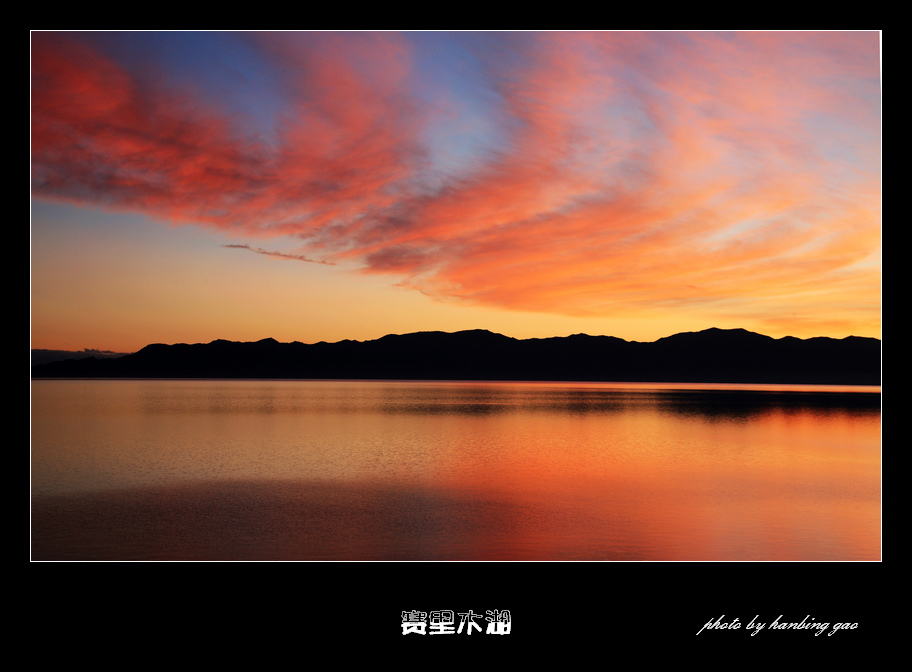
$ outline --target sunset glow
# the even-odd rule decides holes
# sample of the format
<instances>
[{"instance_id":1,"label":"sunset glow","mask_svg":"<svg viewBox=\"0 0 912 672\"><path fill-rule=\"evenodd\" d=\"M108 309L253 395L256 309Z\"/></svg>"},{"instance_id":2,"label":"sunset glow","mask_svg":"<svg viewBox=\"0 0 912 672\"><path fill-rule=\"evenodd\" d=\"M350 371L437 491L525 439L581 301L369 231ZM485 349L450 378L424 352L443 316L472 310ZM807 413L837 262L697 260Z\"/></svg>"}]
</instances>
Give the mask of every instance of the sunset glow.
<instances>
[{"instance_id":1,"label":"sunset glow","mask_svg":"<svg viewBox=\"0 0 912 672\"><path fill-rule=\"evenodd\" d=\"M136 350L149 343L275 338L280 341L363 340L420 330L488 329L519 338L588 333L651 341L680 331L741 327L772 336L881 336L881 36L876 32L489 32L37 33L31 35L32 247L32 344L34 348Z\"/></svg>"}]
</instances>

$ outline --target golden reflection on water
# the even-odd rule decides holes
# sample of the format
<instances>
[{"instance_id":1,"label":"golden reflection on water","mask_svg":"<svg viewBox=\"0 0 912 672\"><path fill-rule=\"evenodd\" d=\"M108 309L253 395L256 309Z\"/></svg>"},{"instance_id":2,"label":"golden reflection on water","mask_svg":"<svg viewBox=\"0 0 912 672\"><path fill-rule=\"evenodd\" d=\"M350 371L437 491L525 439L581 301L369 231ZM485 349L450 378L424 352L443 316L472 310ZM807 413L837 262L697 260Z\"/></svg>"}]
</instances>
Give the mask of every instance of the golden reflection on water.
<instances>
[{"instance_id":1,"label":"golden reflection on water","mask_svg":"<svg viewBox=\"0 0 912 672\"><path fill-rule=\"evenodd\" d=\"M182 559L461 560L870 560L880 559L880 397L858 389L668 386L574 384L251 381L37 381L33 385L32 426L33 537L35 557L92 557Z\"/></svg>"}]
</instances>

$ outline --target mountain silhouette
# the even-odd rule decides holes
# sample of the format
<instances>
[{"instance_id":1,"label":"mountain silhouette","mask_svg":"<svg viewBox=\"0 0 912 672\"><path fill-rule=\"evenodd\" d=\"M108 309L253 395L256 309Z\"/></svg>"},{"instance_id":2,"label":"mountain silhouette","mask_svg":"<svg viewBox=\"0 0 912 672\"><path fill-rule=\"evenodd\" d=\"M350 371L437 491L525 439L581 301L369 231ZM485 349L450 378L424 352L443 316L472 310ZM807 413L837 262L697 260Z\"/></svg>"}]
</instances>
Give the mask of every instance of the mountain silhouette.
<instances>
[{"instance_id":1,"label":"mountain silhouette","mask_svg":"<svg viewBox=\"0 0 912 672\"><path fill-rule=\"evenodd\" d=\"M254 342L217 340L204 344L152 344L135 353L116 358L85 357L32 366L32 377L362 379L441 380L499 380L849 384L876 385L881 384L881 340L851 336L843 339L786 337L777 339L741 329L713 329L681 333L647 343L586 334L540 339L516 339L484 330L408 333L363 342L347 340L334 343L282 343L270 338Z\"/></svg>"},{"instance_id":2,"label":"mountain silhouette","mask_svg":"<svg viewBox=\"0 0 912 672\"><path fill-rule=\"evenodd\" d=\"M81 351L49 350L47 349L31 349L31 362L32 366L68 359L80 359L89 357L104 358L112 358L121 357L128 353L115 353L111 351L104 351L85 349Z\"/></svg>"}]
</instances>

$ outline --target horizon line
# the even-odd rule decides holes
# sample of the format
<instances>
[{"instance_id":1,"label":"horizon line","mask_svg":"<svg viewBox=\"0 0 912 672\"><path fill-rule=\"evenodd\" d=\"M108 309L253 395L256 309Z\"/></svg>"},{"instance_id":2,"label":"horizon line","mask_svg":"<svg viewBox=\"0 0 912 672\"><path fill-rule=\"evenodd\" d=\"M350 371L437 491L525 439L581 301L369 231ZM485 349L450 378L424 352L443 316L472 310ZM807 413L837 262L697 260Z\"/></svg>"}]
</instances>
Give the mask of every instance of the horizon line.
<instances>
[{"instance_id":1,"label":"horizon line","mask_svg":"<svg viewBox=\"0 0 912 672\"><path fill-rule=\"evenodd\" d=\"M608 334L590 334L583 332L572 333L565 336L553 336L518 338L484 328L464 329L453 331L447 331L430 329L398 333L389 333L373 338L361 340L345 338L335 341L320 340L311 342L294 341L280 341L270 336L253 340L236 340L221 338L191 343L184 341L166 343L158 341L148 342L137 350L129 352L119 352L111 349L95 348L68 349L64 348L30 348L30 352L39 351L47 352L92 353L120 355L134 354L151 345L202 345L222 341L233 343L257 343L265 341L273 341L279 344L293 344L314 345L323 343L328 344L347 342L365 343L379 340L392 336L405 336L417 334L445 334L450 335L473 332L483 332L517 341L545 340L583 336L593 338L613 338L629 343L653 343L675 336L713 331L728 332L743 332L777 340L792 339L802 341L817 339L844 340L854 338L882 341L882 337L849 335L844 337L822 336L798 337L790 335L775 337L741 327L728 328L708 327L703 329L677 332L649 341L630 340Z\"/></svg>"}]
</instances>

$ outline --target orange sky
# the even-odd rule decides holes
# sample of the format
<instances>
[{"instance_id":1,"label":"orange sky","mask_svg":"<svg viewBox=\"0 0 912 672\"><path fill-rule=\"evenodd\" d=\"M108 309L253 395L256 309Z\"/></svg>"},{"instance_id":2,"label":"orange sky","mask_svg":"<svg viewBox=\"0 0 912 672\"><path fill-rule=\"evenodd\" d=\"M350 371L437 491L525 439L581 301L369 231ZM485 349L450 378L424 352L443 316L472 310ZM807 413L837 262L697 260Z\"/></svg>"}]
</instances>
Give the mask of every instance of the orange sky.
<instances>
[{"instance_id":1,"label":"orange sky","mask_svg":"<svg viewBox=\"0 0 912 672\"><path fill-rule=\"evenodd\" d=\"M32 148L32 347L133 351L148 343L275 338L281 341L361 340L410 331L485 328L519 338L586 332L642 341L709 327L741 327L773 336L880 336L881 160L880 35L876 32L325 33L32 33Z\"/></svg>"}]
</instances>

